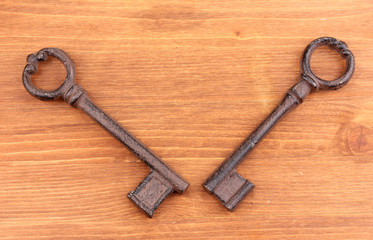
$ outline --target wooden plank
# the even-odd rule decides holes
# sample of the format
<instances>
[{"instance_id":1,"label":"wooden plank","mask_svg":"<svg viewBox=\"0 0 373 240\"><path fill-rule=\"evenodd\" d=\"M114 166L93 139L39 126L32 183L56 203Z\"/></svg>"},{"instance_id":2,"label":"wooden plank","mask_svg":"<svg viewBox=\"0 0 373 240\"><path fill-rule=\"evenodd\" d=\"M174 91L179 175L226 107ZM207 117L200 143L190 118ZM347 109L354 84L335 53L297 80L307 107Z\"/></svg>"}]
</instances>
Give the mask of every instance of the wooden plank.
<instances>
[{"instance_id":1,"label":"wooden plank","mask_svg":"<svg viewBox=\"0 0 373 240\"><path fill-rule=\"evenodd\" d=\"M1 0L0 5L0 60L1 64L0 125L0 239L373 239L373 81L373 29L373 4L371 0L343 1L190 1L34 1L19 1ZM147 167L87 116L61 101L42 102L29 95L22 86L21 77L27 55L45 47L58 47L64 49L76 63L78 83L85 88L96 103L146 144L192 185L183 195L174 194L162 204L150 220L125 197L148 173ZM238 168L238 172L255 183L256 187L233 213L226 211L215 198L205 193L201 184L210 174L280 101L286 90L297 82L299 74L299 61L306 44L321 36L331 36L345 41L356 57L356 72L350 83L338 91L312 93L301 106L283 119ZM322 47L315 54L311 65L320 76L332 79L343 73L344 65L337 55ZM63 82L65 71L58 61L52 59L41 66L34 82L41 88L53 89Z\"/></svg>"}]
</instances>

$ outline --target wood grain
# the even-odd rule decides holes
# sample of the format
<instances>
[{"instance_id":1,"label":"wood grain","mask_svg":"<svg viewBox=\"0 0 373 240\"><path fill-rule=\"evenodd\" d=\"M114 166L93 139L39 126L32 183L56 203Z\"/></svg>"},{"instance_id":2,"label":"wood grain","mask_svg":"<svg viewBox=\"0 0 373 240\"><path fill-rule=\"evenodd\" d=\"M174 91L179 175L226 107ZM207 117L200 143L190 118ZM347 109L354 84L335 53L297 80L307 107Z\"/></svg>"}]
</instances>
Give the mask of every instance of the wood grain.
<instances>
[{"instance_id":1,"label":"wood grain","mask_svg":"<svg viewBox=\"0 0 373 240\"><path fill-rule=\"evenodd\" d=\"M373 27L373 4L372 0L340 1L236 1L99 1L20 1L0 0L0 13L1 112L0 121L0 239L373 239ZM45 47L63 48L76 62L78 83L86 89L94 101L146 144L192 185L183 195L173 194L158 209L153 219L148 219L125 197L148 173L147 167L124 147L84 114L61 101L43 102L29 95L22 86L21 77L27 55ZM255 183L256 187L233 213L226 211L215 198L205 193L201 184L210 174L280 101L286 90L298 81L300 58L305 47L311 40L323 36L331 36L345 41L356 57L356 72L350 83L338 91L312 93L301 106L284 118L239 167L238 172ZM319 75L331 79L343 72L344 65L337 55L326 49L320 49L315 55L311 65ZM65 73L58 61L51 60L42 66L34 81L40 88L53 89L63 81Z\"/></svg>"}]
</instances>

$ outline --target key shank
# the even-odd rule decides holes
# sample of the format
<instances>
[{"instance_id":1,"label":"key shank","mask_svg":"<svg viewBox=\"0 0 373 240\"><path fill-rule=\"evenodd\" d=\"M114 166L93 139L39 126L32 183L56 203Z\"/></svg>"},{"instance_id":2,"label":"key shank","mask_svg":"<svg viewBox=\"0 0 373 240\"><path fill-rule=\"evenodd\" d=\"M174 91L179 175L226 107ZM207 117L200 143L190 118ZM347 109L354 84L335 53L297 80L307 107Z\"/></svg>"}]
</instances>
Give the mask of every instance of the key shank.
<instances>
[{"instance_id":1,"label":"key shank","mask_svg":"<svg viewBox=\"0 0 373 240\"><path fill-rule=\"evenodd\" d=\"M250 191L254 186L249 180L245 179L236 172L236 169L246 156L263 138L275 125L279 120L301 103L305 97L309 94L312 89L311 85L307 82L302 80L292 87L281 102L272 112L240 145L214 172L205 182L203 185L206 190L217 197L222 204L229 210L233 210L239 203Z\"/></svg>"},{"instance_id":2,"label":"key shank","mask_svg":"<svg viewBox=\"0 0 373 240\"><path fill-rule=\"evenodd\" d=\"M138 139L128 131L125 129L116 121L94 104L88 96L85 90L76 84L64 95L64 100L71 105L80 109L87 114L93 119L99 123L102 127L116 138L152 169L160 173L165 178L169 180L175 191L180 193L184 192L188 185L188 183L175 173L154 153Z\"/></svg>"}]
</instances>

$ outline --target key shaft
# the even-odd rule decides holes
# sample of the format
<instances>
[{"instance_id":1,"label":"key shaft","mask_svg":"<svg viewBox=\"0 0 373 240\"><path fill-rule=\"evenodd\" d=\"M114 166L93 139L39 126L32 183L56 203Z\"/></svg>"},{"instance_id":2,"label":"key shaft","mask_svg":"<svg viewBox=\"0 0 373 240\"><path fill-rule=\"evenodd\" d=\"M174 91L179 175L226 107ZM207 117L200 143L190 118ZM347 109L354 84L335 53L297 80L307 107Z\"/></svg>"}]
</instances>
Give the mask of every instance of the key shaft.
<instances>
[{"instance_id":1,"label":"key shaft","mask_svg":"<svg viewBox=\"0 0 373 240\"><path fill-rule=\"evenodd\" d=\"M174 188L174 190L180 193L184 192L188 185L189 184L174 172L151 150L132 134L113 119L96 105L92 101L88 96L86 91L77 84L70 89L64 97L66 102L67 102L71 105L80 109L96 121L107 131L115 137L139 158L152 169L156 171L165 178L168 179Z\"/></svg>"},{"instance_id":2,"label":"key shaft","mask_svg":"<svg viewBox=\"0 0 373 240\"><path fill-rule=\"evenodd\" d=\"M301 81L288 91L288 92L284 98L281 102L270 114L240 145L222 164L205 183L204 187L210 191L211 191L221 182L224 177L228 175L231 171L237 168L238 166L250 152L276 124L279 120L289 112L294 109L297 105L301 103L301 97L294 90L300 87L304 88L304 94L303 99L311 91L311 87L306 81Z\"/></svg>"}]
</instances>

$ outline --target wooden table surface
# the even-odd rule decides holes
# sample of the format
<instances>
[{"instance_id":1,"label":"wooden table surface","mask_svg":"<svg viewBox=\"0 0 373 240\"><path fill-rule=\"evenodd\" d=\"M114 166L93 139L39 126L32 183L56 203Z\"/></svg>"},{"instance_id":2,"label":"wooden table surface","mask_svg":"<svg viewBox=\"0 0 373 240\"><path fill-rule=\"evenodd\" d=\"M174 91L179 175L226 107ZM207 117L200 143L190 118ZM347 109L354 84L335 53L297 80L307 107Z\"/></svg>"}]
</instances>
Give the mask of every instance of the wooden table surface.
<instances>
[{"instance_id":1,"label":"wooden table surface","mask_svg":"<svg viewBox=\"0 0 373 240\"><path fill-rule=\"evenodd\" d=\"M340 1L239 1L235 0L213 1L106 1L102 0L80 1L22 1L0 0L0 107L0 239L373 239L373 4L372 0ZM135 135L189 182L190 186L184 194L173 194L162 203L152 219L147 218L125 197L149 172L148 167L86 115L61 101L42 102L31 96L23 87L21 78L27 55L45 47L57 47L65 50L76 63L77 82L87 90L92 100ZM346 42L356 58L356 69L352 80L341 90L313 93L296 109L284 118L246 158L237 171L242 175L257 185L232 214L200 186L214 170L272 110L290 87L299 80L299 62L304 49L312 40L323 36L331 36ZM344 72L344 62L335 52L321 47L312 58L312 68L321 78L334 79ZM54 58L41 65L38 73L33 79L38 87L50 90L59 86L65 78L65 68Z\"/></svg>"}]
</instances>

